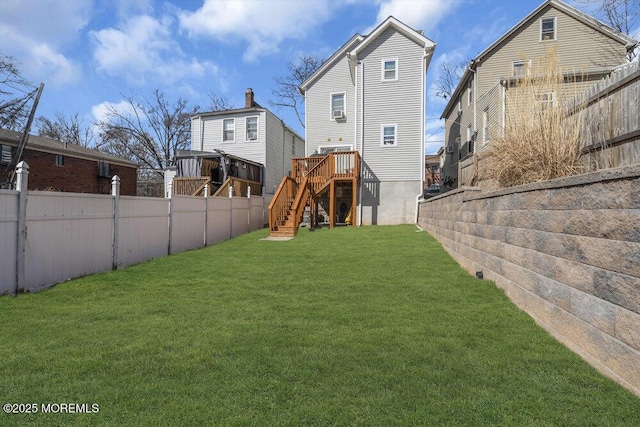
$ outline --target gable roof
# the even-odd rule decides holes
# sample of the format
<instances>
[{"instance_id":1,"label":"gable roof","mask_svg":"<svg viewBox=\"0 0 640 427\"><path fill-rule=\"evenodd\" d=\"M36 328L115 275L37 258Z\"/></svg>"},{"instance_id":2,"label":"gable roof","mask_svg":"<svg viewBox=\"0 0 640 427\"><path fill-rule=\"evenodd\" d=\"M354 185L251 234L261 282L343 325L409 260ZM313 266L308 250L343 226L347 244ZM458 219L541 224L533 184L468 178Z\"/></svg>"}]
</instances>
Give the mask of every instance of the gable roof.
<instances>
[{"instance_id":1,"label":"gable roof","mask_svg":"<svg viewBox=\"0 0 640 427\"><path fill-rule=\"evenodd\" d=\"M318 68L308 79L299 86L299 91L302 95L312 83L329 68L335 64L340 59L347 55L351 58L357 58L358 54L387 29L392 28L422 47L428 53L432 52L435 48L436 44L421 33L413 29L392 16L390 16L379 25L367 36L363 36L357 33L353 36Z\"/></svg>"},{"instance_id":2,"label":"gable roof","mask_svg":"<svg viewBox=\"0 0 640 427\"><path fill-rule=\"evenodd\" d=\"M133 167L137 168L138 164L129 160L109 154L93 149L70 143L65 143L45 137L29 134L25 148L26 149L49 152L68 156L99 161L106 161L123 166ZM0 143L19 144L22 133L6 129L0 129Z\"/></svg>"},{"instance_id":3,"label":"gable roof","mask_svg":"<svg viewBox=\"0 0 640 427\"><path fill-rule=\"evenodd\" d=\"M640 43L631 37L618 31L613 28L560 0L546 0L530 13L475 57L471 61L464 73L443 112L441 118L445 117L451 109L471 74L471 68L475 69L477 65L484 57L492 52L507 39L525 25L534 19L538 14L549 6L553 7L563 12L586 25L622 44L629 51L634 49Z\"/></svg>"},{"instance_id":4,"label":"gable roof","mask_svg":"<svg viewBox=\"0 0 640 427\"><path fill-rule=\"evenodd\" d=\"M356 33L321 65L311 76L300 85L298 89L301 94L303 94L311 83L312 83L338 60L343 58L349 51L349 49L357 43L361 42L365 37L357 33Z\"/></svg>"}]
</instances>

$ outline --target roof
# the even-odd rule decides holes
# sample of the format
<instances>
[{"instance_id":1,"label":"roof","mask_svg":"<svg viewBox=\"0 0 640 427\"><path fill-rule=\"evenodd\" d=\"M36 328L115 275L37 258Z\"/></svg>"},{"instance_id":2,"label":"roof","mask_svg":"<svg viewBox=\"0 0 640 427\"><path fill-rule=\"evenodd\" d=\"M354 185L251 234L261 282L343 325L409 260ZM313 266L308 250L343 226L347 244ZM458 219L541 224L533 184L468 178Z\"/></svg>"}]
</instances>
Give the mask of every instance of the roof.
<instances>
[{"instance_id":1,"label":"roof","mask_svg":"<svg viewBox=\"0 0 640 427\"><path fill-rule=\"evenodd\" d=\"M223 151L217 152L212 152L193 150L189 150L177 149L176 152L176 156L178 159L185 158L219 158L224 157L228 158L232 160L236 160L255 165L263 167L265 166L261 163L253 161L227 153Z\"/></svg>"},{"instance_id":2,"label":"roof","mask_svg":"<svg viewBox=\"0 0 640 427\"><path fill-rule=\"evenodd\" d=\"M620 32L598 20L571 6L560 0L546 0L509 30L474 58L470 62L442 114L441 118L445 117L451 109L471 74L471 68L475 68L480 61L487 55L493 51L504 41L526 24L532 20L542 11L549 6L554 7L599 32L606 35L624 45L628 52L632 50L640 43L631 37Z\"/></svg>"},{"instance_id":3,"label":"roof","mask_svg":"<svg viewBox=\"0 0 640 427\"><path fill-rule=\"evenodd\" d=\"M413 29L392 16L390 16L372 31L369 35L365 36L356 33L326 61L304 82L299 87L299 92L304 93L313 82L329 68L335 64L340 59L347 55L351 58L357 58L358 54L380 35L390 28L394 28L397 31L424 48L425 52L430 53L435 49L435 43L426 37L420 32Z\"/></svg>"},{"instance_id":4,"label":"roof","mask_svg":"<svg viewBox=\"0 0 640 427\"><path fill-rule=\"evenodd\" d=\"M93 149L70 143L66 143L37 135L29 135L25 148L31 150L49 152L74 157L100 161L107 161L110 163L137 168L138 164L129 160ZM4 129L0 129L0 142L6 142L18 145L22 135L20 132Z\"/></svg>"}]
</instances>

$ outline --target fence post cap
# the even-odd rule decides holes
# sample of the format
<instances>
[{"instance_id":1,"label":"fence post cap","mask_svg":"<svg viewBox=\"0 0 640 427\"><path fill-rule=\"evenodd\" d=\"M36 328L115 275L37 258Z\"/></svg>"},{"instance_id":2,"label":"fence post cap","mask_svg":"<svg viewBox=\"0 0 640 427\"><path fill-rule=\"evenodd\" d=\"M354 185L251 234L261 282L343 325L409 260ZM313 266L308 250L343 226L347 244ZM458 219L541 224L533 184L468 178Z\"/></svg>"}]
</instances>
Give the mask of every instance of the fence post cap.
<instances>
[{"instance_id":1,"label":"fence post cap","mask_svg":"<svg viewBox=\"0 0 640 427\"><path fill-rule=\"evenodd\" d=\"M16 166L16 170L19 171L24 170L28 171L29 169L29 165L24 161L20 161Z\"/></svg>"},{"instance_id":2,"label":"fence post cap","mask_svg":"<svg viewBox=\"0 0 640 427\"><path fill-rule=\"evenodd\" d=\"M118 175L114 175L112 178L111 182L114 183L119 183L120 181L120 179Z\"/></svg>"}]
</instances>

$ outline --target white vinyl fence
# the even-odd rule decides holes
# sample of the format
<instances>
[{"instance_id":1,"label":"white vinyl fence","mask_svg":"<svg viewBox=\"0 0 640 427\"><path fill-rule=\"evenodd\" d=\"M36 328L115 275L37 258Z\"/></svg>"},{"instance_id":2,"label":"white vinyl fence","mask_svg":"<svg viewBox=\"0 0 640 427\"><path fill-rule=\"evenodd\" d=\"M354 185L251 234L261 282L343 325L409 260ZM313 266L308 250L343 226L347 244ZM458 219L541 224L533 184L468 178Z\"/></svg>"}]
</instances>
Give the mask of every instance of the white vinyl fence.
<instances>
[{"instance_id":1,"label":"white vinyl fence","mask_svg":"<svg viewBox=\"0 0 640 427\"><path fill-rule=\"evenodd\" d=\"M119 177L112 178L112 195L106 195L27 191L28 166L23 161L18 167L18 190L0 190L0 295L40 290L72 278L119 268L174 253L202 247L262 228L268 221L268 205L272 196L252 196L248 198L233 198L174 196L170 199L126 196L119 196Z\"/></svg>"}]
</instances>

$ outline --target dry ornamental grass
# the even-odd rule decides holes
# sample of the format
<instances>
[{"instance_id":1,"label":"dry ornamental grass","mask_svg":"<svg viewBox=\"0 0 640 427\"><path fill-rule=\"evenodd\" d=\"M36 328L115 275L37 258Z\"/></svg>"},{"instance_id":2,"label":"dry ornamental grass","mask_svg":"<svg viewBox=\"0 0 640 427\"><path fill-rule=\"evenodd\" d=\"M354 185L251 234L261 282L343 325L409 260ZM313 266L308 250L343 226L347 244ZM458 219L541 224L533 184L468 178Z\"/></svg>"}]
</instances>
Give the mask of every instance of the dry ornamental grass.
<instances>
[{"instance_id":1,"label":"dry ornamental grass","mask_svg":"<svg viewBox=\"0 0 640 427\"><path fill-rule=\"evenodd\" d=\"M567 118L563 107L565 98L563 88L566 75L558 64L557 56L554 50L550 50L547 54L531 65L523 77L512 82L509 94L504 135L493 140L490 149L490 178L495 179L501 187L507 187L546 180L581 173L581 168L578 162L580 154L579 147L579 113Z\"/></svg>"}]
</instances>

